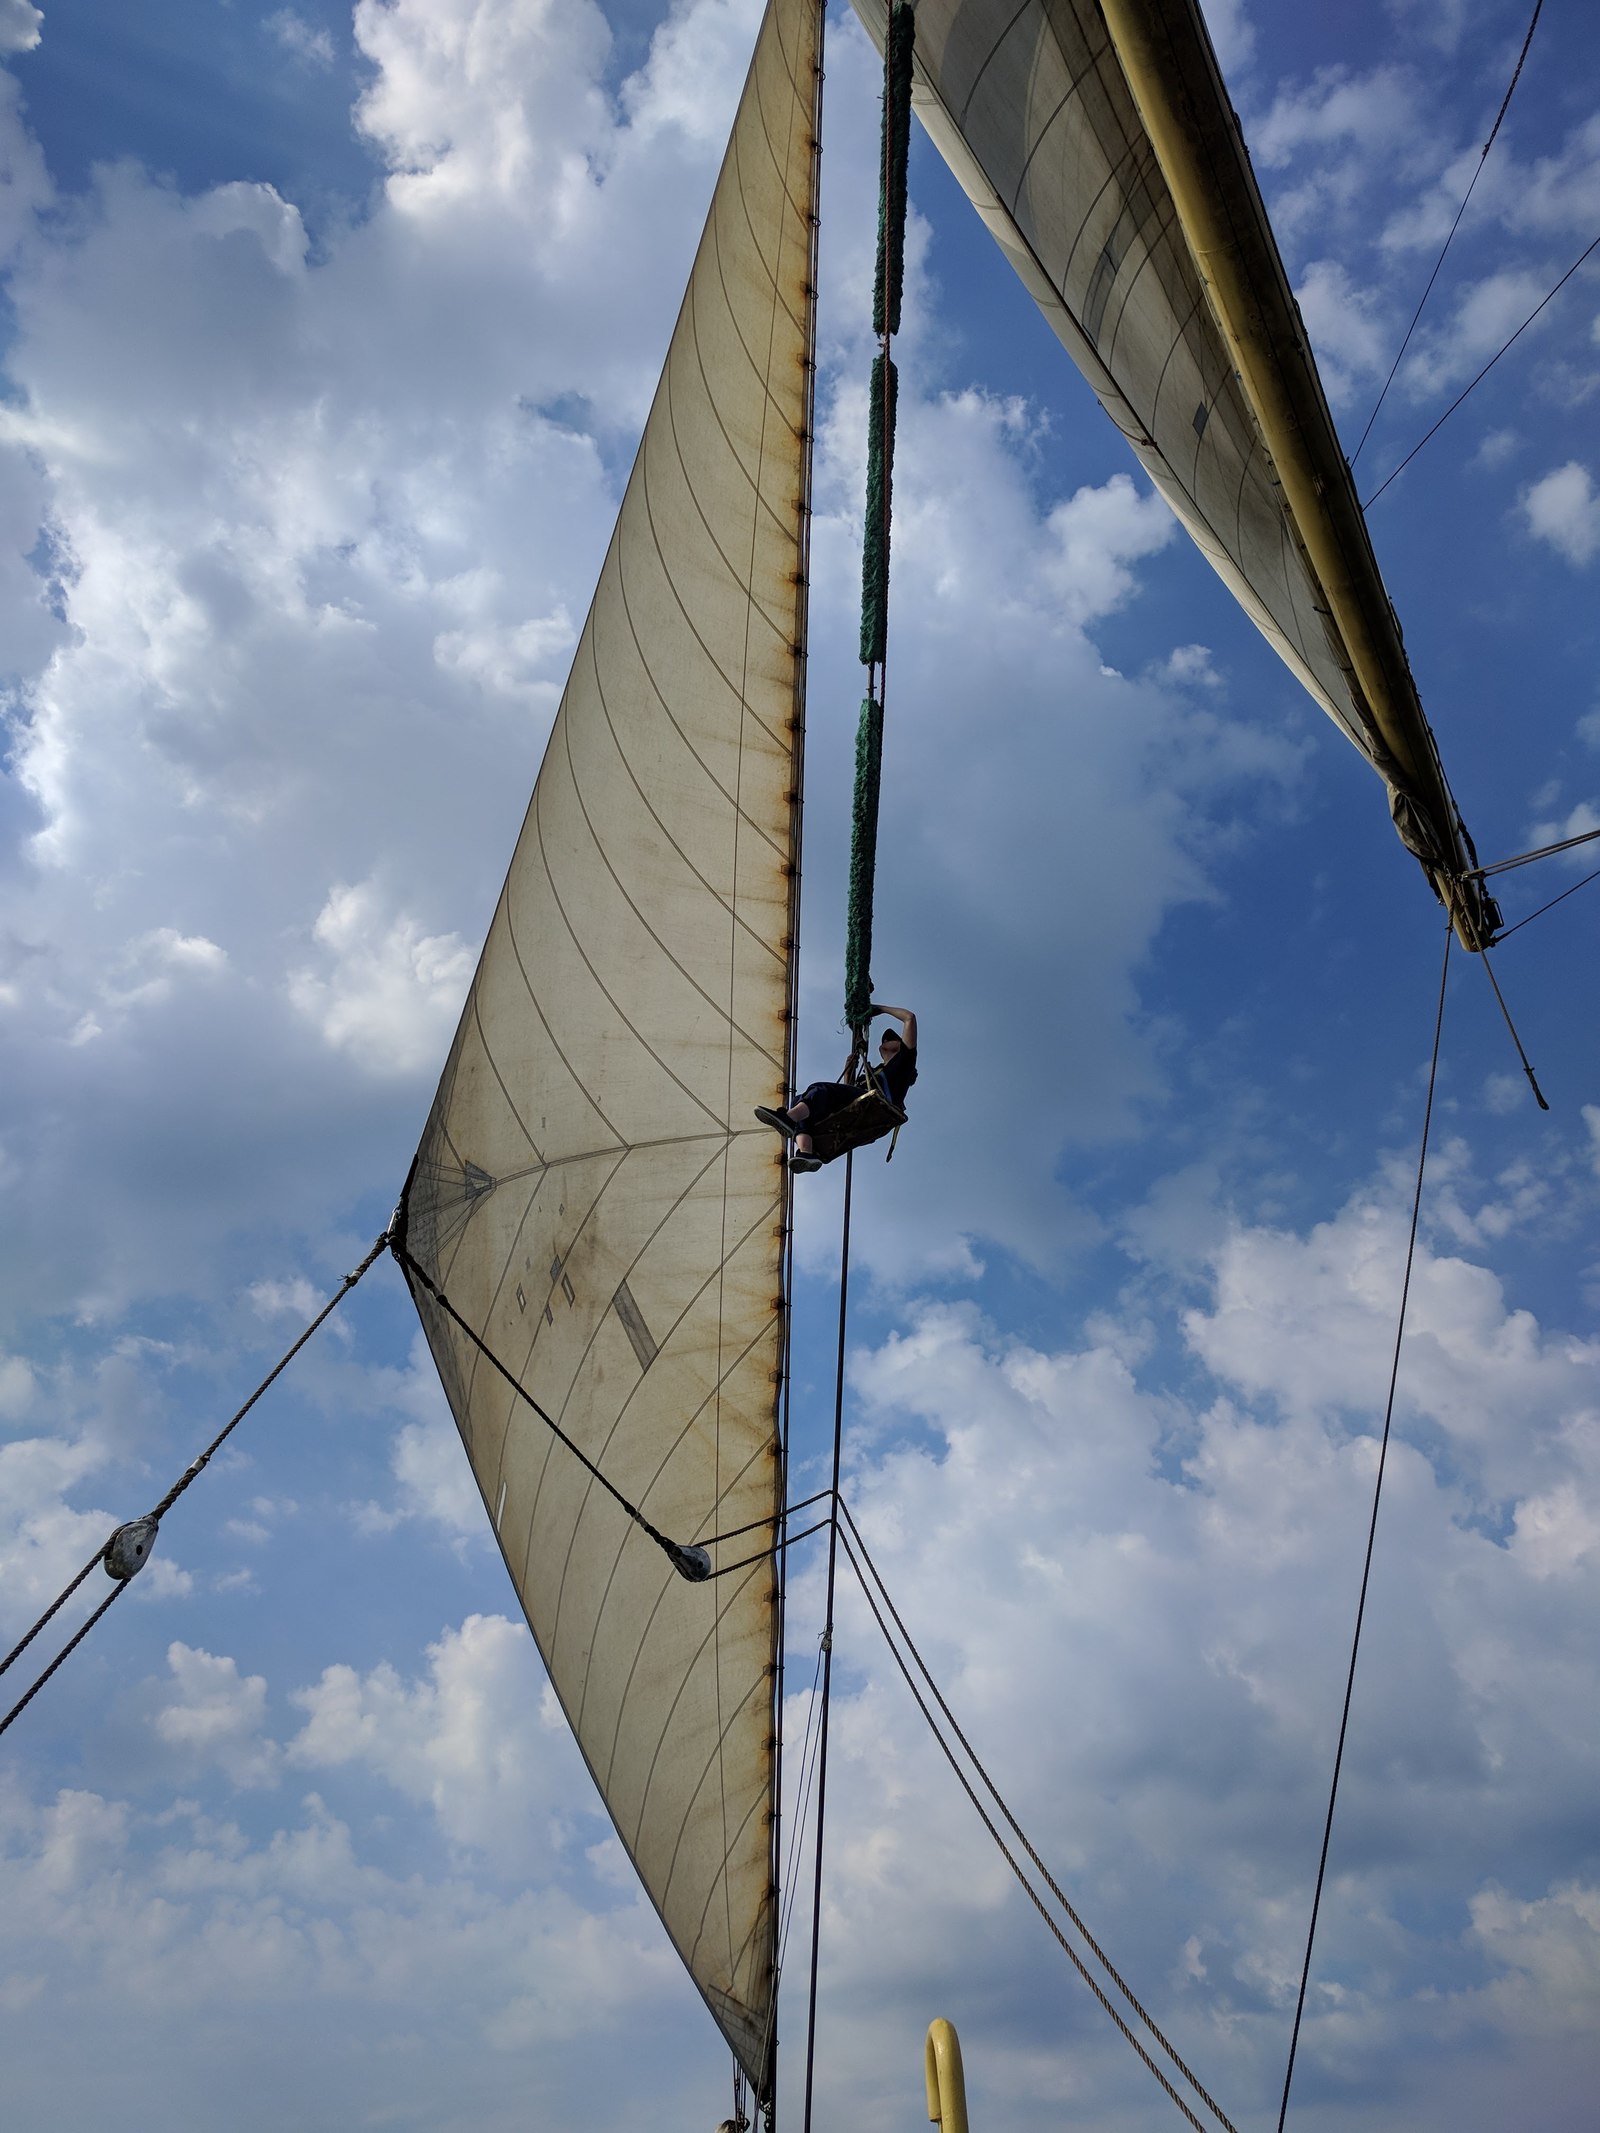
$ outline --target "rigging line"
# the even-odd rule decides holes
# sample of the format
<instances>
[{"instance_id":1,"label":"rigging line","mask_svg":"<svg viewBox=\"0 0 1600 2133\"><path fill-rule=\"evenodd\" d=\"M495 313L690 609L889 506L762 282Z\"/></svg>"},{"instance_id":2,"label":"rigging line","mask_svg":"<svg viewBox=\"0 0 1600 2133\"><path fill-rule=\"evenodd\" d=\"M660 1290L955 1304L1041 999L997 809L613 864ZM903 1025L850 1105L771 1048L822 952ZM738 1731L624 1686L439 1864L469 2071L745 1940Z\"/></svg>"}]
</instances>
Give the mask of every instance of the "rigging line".
<instances>
[{"instance_id":1,"label":"rigging line","mask_svg":"<svg viewBox=\"0 0 1600 2133\"><path fill-rule=\"evenodd\" d=\"M1106 2013L1196 2133L1208 2133L1206 2128L1136 2035L1049 1912L1037 1890L1005 1842L960 1765L916 1685L881 1615L846 1534L840 1536L842 1545L889 1650L936 1741L992 1840L1046 1925Z\"/></svg>"},{"instance_id":2,"label":"rigging line","mask_svg":"<svg viewBox=\"0 0 1600 2133\"><path fill-rule=\"evenodd\" d=\"M1426 1099L1388 1391L1364 1559L1326 1815L1276 2133L1283 2133L1301 2026L1329 1850L1375 1544L1377 1524L1390 1437L1420 1213L1420 1207L1438 1067L1453 928L1447 924Z\"/></svg>"},{"instance_id":3,"label":"rigging line","mask_svg":"<svg viewBox=\"0 0 1600 2133\"><path fill-rule=\"evenodd\" d=\"M841 1497L840 1512L917 1669L991 1799L1033 1863L1050 1892L1138 2018L1228 2133L1235 2133L1232 2123L1137 1998L1050 1872L993 1781L950 1708L905 1625L846 1502Z\"/></svg>"},{"instance_id":4,"label":"rigging line","mask_svg":"<svg viewBox=\"0 0 1600 2133\"><path fill-rule=\"evenodd\" d=\"M795 1534L786 1534L781 1542L775 1540L772 1544L730 1564L723 1565L708 1573L708 1580L719 1579L757 1562L771 1559L782 1548L793 1546L821 1531L832 1523L832 1515L823 1519Z\"/></svg>"},{"instance_id":5,"label":"rigging line","mask_svg":"<svg viewBox=\"0 0 1600 2133\"><path fill-rule=\"evenodd\" d=\"M1411 450L1362 504L1362 510L1369 510L1501 359L1596 250L1600 248L1600 237L1596 237L1586 249L1496 353L1483 367Z\"/></svg>"},{"instance_id":6,"label":"rigging line","mask_svg":"<svg viewBox=\"0 0 1600 2133\"><path fill-rule=\"evenodd\" d=\"M21 1714L108 1610L131 1580L125 1580L117 1583L40 1675L0 1722L0 1734L4 1733Z\"/></svg>"},{"instance_id":7,"label":"rigging line","mask_svg":"<svg viewBox=\"0 0 1600 2133\"><path fill-rule=\"evenodd\" d=\"M801 1778L783 1879L772 1993L761 2045L761 2060L765 2063L776 2015L779 1988L797 1892L796 1879L815 1764L814 1745L814 1722L817 1714L818 1686L823 1660L822 1644L819 1640L800 1758Z\"/></svg>"},{"instance_id":8,"label":"rigging line","mask_svg":"<svg viewBox=\"0 0 1600 2133\"><path fill-rule=\"evenodd\" d=\"M696 1545L708 1547L774 1523L782 1524L794 1515L829 1496L832 1491L825 1488L808 1497L783 1507L776 1514L754 1520L742 1526L699 1537Z\"/></svg>"},{"instance_id":9,"label":"rigging line","mask_svg":"<svg viewBox=\"0 0 1600 2133\"><path fill-rule=\"evenodd\" d=\"M0 1675L26 1650L53 1615L57 1615L98 1563L107 1563L107 1571L118 1580L100 1604L55 1656L25 1695L0 1720L0 1735L25 1711L53 1674L76 1650L125 1585L129 1585L147 1560L147 1551L156 1537L156 1528L186 1489L211 1465L211 1461L274 1380L283 1374L324 1320L333 1314L368 1269L383 1255L391 1236L387 1228L358 1266L350 1271L296 1341L273 1365L244 1404L211 1440L197 1459L191 1459L161 1501L137 1523L151 1528L145 1547L131 1571L120 1574L111 1569L111 1547L124 1528L120 1524L67 1586L58 1593L32 1628L0 1662Z\"/></svg>"},{"instance_id":10,"label":"rigging line","mask_svg":"<svg viewBox=\"0 0 1600 2133\"><path fill-rule=\"evenodd\" d=\"M1524 66L1544 0L1535 0L1532 16L1509 85L1460 205L1422 293L1393 363L1348 465L1353 472L1401 363L1505 117Z\"/></svg>"},{"instance_id":11,"label":"rigging line","mask_svg":"<svg viewBox=\"0 0 1600 2133\"><path fill-rule=\"evenodd\" d=\"M341 1285L217 1435L190 1464L142 1522L154 1528L209 1463L221 1446L354 1286L361 1280L391 1242L392 1230L386 1229L356 1268L346 1275ZM0 1722L2 1735L89 1633L142 1563L141 1559L134 1571L120 1577L111 1594L92 1612L64 1648ZM120 1525L56 1598L0 1664L3 1675L78 1588L97 1564L107 1562L111 1546L123 1529Z\"/></svg>"},{"instance_id":12,"label":"rigging line","mask_svg":"<svg viewBox=\"0 0 1600 2133\"><path fill-rule=\"evenodd\" d=\"M408 1279L413 1276L468 1338L486 1360L635 1524L664 1551L674 1568L694 1582L703 1582L710 1574L708 1569L687 1569L684 1564L694 1561L687 1550L660 1532L638 1507L630 1502L535 1399L466 1320L396 1237L391 1246Z\"/></svg>"},{"instance_id":13,"label":"rigging line","mask_svg":"<svg viewBox=\"0 0 1600 2133\"><path fill-rule=\"evenodd\" d=\"M832 1495L824 1628L822 1638L823 1674L818 1738L817 1809L803 2119L802 2133L811 2133L814 2078L828 1744L837 1557L840 1536L838 1514L842 1438L853 1171L853 1151L849 1151L846 1160L841 1246L840 1295L832 1468Z\"/></svg>"},{"instance_id":14,"label":"rigging line","mask_svg":"<svg viewBox=\"0 0 1600 2133\"><path fill-rule=\"evenodd\" d=\"M1580 889L1600 878L1600 870L1596 870L1570 886L1548 902L1501 932L1496 945L1500 945L1513 934L1550 910Z\"/></svg>"},{"instance_id":15,"label":"rigging line","mask_svg":"<svg viewBox=\"0 0 1600 2133\"><path fill-rule=\"evenodd\" d=\"M1524 1071L1540 1110L1548 1112L1550 1107L1543 1094L1511 1017L1489 959L1486 948L1480 957Z\"/></svg>"},{"instance_id":16,"label":"rigging line","mask_svg":"<svg viewBox=\"0 0 1600 2133\"><path fill-rule=\"evenodd\" d=\"M1590 842L1600 837L1600 828L1596 828L1522 854L1514 856L1473 871L1478 878L1487 878Z\"/></svg>"},{"instance_id":17,"label":"rigging line","mask_svg":"<svg viewBox=\"0 0 1600 2133\"><path fill-rule=\"evenodd\" d=\"M104 1561L106 1544L102 1544L51 1604L0 1663L0 1674L6 1672L95 1568Z\"/></svg>"}]
</instances>

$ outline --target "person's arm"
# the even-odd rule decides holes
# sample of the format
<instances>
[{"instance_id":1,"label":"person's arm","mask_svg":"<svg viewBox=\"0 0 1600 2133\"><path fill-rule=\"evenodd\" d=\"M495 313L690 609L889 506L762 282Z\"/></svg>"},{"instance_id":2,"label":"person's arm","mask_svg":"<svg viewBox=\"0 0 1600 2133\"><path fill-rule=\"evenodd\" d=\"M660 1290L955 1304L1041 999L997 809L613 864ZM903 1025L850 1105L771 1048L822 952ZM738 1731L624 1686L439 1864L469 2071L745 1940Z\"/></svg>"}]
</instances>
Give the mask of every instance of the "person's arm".
<instances>
[{"instance_id":1,"label":"person's arm","mask_svg":"<svg viewBox=\"0 0 1600 2133\"><path fill-rule=\"evenodd\" d=\"M896 1018L901 1025L902 1040L908 1049L915 1050L917 1045L917 1019L913 1012L905 1008L873 1003L870 1012Z\"/></svg>"}]
</instances>

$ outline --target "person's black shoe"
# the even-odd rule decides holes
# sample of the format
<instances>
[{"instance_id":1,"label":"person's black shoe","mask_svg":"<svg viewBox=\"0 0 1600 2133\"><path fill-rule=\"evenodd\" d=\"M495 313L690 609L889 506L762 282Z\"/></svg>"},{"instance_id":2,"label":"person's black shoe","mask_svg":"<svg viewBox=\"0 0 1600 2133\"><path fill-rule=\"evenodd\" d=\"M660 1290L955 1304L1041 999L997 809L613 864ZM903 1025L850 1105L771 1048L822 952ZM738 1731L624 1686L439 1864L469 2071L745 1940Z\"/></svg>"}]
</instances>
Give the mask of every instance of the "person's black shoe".
<instances>
[{"instance_id":1,"label":"person's black shoe","mask_svg":"<svg viewBox=\"0 0 1600 2133\"><path fill-rule=\"evenodd\" d=\"M789 1169L795 1173L808 1173L820 1170L823 1166L821 1159L812 1154L796 1153L789 1158Z\"/></svg>"},{"instance_id":2,"label":"person's black shoe","mask_svg":"<svg viewBox=\"0 0 1600 2133\"><path fill-rule=\"evenodd\" d=\"M768 1107L757 1106L754 1110L754 1115L763 1123L773 1128L787 1139L792 1139L797 1129L784 1113Z\"/></svg>"}]
</instances>

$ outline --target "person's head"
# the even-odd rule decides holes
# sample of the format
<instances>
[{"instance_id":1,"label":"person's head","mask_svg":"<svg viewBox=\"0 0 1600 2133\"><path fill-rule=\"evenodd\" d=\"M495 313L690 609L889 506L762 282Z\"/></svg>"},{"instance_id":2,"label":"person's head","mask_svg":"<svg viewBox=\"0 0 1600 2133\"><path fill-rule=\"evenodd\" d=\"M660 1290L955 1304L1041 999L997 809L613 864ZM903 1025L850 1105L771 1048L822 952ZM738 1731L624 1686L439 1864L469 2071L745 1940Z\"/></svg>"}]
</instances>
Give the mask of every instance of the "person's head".
<instances>
[{"instance_id":1,"label":"person's head","mask_svg":"<svg viewBox=\"0 0 1600 2133\"><path fill-rule=\"evenodd\" d=\"M884 1029L880 1035L880 1050L888 1051L891 1056L902 1047L903 1041L901 1034L897 1029L890 1027Z\"/></svg>"}]
</instances>

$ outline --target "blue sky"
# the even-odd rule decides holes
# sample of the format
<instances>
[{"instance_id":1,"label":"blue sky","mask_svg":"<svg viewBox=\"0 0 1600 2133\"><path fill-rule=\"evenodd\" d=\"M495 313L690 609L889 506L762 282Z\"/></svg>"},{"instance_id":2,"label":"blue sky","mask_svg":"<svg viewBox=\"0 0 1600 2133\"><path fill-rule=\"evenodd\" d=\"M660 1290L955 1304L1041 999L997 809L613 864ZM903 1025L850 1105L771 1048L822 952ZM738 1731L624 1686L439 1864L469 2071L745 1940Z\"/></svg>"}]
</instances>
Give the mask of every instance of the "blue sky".
<instances>
[{"instance_id":1,"label":"blue sky","mask_svg":"<svg viewBox=\"0 0 1600 2133\"><path fill-rule=\"evenodd\" d=\"M661 356L755 28L750 0L600 12L575 0L364 0L360 8L5 3L0 585L9 745L0 791L0 1173L11 1209L0 1341L0 1631L18 1632L109 1528L157 1496L388 1219L499 883ZM1073 1899L1241 2123L1276 2101L1323 1805L1398 1286L1442 925L1368 770L1294 685L1168 519L925 140L914 151L877 982L924 1021L914 1128L860 1196L849 1491L908 1620ZM8 2126L73 2133L134 2095L171 2128L713 2124L727 2109L723 2053L619 1859L520 1624L407 1303L379 1268L166 1524L155 1565L6 1740L0 1772L0 2097ZM1535 1112L1481 971L1457 961L1372 1619L1293 2115L1311 2128L1590 2123L1600 1939L1594 1607L1600 1596L1600 1078L1595 1070L1597 886L1516 936L1496 965L1553 1108ZM1600 271L1580 275L1372 512L1373 534L1458 797L1486 859L1600 823ZM961 2026L978 2125L1155 2127L1170 2109L1057 1958L930 1754L857 1606L845 1605L823 2010L826 2110L883 2129L920 2111L920 2032L936 2012ZM1526 23L1520 5L1215 10L1223 60L1343 431L1354 444L1493 118ZM836 1064L875 141L872 63L852 18L830 16L803 1041L807 1073ZM1600 27L1553 9L1359 473L1368 494L1600 228ZM799 1308L801 1441L821 1456L837 1199L826 1177L806 1190ZM1581 876L1581 854L1506 879L1508 921ZM797 1584L798 1733L818 1594Z\"/></svg>"}]
</instances>

